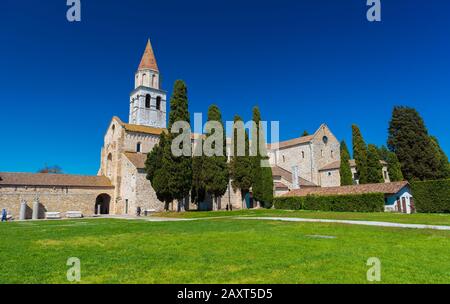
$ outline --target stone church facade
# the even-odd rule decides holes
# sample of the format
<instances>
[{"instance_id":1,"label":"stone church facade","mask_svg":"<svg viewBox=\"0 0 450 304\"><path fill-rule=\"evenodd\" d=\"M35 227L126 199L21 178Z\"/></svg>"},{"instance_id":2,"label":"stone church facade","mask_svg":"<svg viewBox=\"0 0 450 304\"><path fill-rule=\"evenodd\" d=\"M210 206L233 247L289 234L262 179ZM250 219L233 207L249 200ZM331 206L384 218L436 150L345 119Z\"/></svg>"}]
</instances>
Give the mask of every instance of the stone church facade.
<instances>
[{"instance_id":1,"label":"stone church facade","mask_svg":"<svg viewBox=\"0 0 450 304\"><path fill-rule=\"evenodd\" d=\"M158 200L150 182L146 179L145 166L147 155L159 141L159 135L166 129L167 103L167 93L162 89L160 73L152 47L149 39L135 76L135 85L130 95L128 124L117 117L113 117L106 131L101 152L100 167L97 176L86 176L51 174L9 173L0 173L0 209L4 208L17 219L21 202L26 202L28 210L35 201L39 203L42 217L44 212L57 212L80 211L86 216L97 214L124 214L135 215L138 207L143 211L163 211L166 205ZM282 195L290 191L301 188L332 187L340 185L339 167L340 163L340 143L326 124L322 124L314 134L268 145L268 152L273 174L275 195ZM240 193L229 187L224 196L219 199L219 208L224 209L227 204L235 209L254 207L250 196L243 201ZM198 206L192 205L186 197L186 209L211 209L212 204L210 198ZM389 181L386 164L382 165L386 182ZM353 161L351 164L357 184L356 168ZM168 209L175 210L180 207L171 204Z\"/></svg>"}]
</instances>

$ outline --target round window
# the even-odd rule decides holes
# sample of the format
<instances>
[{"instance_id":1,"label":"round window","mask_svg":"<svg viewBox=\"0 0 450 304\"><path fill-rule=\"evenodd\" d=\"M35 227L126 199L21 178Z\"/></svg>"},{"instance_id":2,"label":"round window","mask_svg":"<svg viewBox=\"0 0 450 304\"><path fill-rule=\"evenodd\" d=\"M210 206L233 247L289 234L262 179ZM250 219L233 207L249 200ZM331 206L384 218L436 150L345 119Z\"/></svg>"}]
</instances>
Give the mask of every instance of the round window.
<instances>
[{"instance_id":1,"label":"round window","mask_svg":"<svg viewBox=\"0 0 450 304\"><path fill-rule=\"evenodd\" d=\"M328 142L328 137L327 136L323 136L323 141L326 145Z\"/></svg>"}]
</instances>

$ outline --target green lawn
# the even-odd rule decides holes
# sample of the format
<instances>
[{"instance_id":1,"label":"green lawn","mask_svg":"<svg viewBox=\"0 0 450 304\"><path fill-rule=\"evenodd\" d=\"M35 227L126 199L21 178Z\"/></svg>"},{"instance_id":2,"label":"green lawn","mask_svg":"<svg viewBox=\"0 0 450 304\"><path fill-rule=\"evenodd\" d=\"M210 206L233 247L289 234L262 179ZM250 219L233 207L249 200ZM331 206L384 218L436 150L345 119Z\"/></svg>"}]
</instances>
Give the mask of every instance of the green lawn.
<instances>
[{"instance_id":1,"label":"green lawn","mask_svg":"<svg viewBox=\"0 0 450 304\"><path fill-rule=\"evenodd\" d=\"M194 218L215 217L238 216L276 217L292 217L307 218L328 219L351 220L379 221L390 222L434 225L446 225L450 226L450 214L410 214L388 213L372 213L350 212L329 212L307 211L300 210L296 211L269 209L257 209L253 210L223 211L207 212L191 211L182 213L172 212L164 212L155 214L154 216L162 217L181 218Z\"/></svg>"},{"instance_id":2,"label":"green lawn","mask_svg":"<svg viewBox=\"0 0 450 304\"><path fill-rule=\"evenodd\" d=\"M1 223L0 228L0 283L66 283L66 262L69 257L78 257L81 261L82 283L366 283L367 258L378 257L382 264L381 283L450 283L450 265L449 261L450 231L441 231L372 227L317 223L297 223L262 221L244 221L224 218L199 221L165 222L155 222L102 219ZM335 238L320 238L316 236L326 236Z\"/></svg>"}]
</instances>

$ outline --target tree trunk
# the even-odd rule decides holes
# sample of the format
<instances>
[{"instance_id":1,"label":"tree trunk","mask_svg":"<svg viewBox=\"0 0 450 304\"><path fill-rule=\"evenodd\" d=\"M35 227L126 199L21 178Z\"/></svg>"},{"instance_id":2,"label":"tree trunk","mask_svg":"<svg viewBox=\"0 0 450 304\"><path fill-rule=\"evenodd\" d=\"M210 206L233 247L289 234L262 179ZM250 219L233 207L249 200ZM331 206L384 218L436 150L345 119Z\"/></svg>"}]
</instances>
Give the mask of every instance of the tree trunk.
<instances>
[{"instance_id":1,"label":"tree trunk","mask_svg":"<svg viewBox=\"0 0 450 304\"><path fill-rule=\"evenodd\" d=\"M177 211L180 212L185 212L185 199L180 199L182 200L177 200L178 206Z\"/></svg>"}]
</instances>

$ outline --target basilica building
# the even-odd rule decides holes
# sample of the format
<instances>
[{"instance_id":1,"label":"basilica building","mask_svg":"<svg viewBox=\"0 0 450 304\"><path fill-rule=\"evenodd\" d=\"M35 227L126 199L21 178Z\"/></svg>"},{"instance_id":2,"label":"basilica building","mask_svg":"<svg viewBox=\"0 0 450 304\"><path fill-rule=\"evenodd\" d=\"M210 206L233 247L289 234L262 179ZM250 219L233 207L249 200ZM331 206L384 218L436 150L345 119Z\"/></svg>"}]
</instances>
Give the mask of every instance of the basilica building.
<instances>
[{"instance_id":1,"label":"basilica building","mask_svg":"<svg viewBox=\"0 0 450 304\"><path fill-rule=\"evenodd\" d=\"M101 149L100 166L97 176L84 176L60 174L0 173L0 209L5 208L13 217L18 218L20 206L25 203L27 207L27 218L31 217L33 207L39 205L39 217L43 217L46 212L57 212L80 211L86 216L100 214L135 215L138 207L144 212L162 211L167 207L172 210L177 210L180 206L173 205L167 206L156 198L156 194L146 177L145 166L147 155L159 141L159 135L165 131L167 115L167 95L162 86L160 73L152 46L149 39L134 78L134 89L130 92L128 122L124 122L118 117L112 117L104 136L104 143ZM323 123L314 134L267 145L273 174L275 195L283 195L290 191L302 188L335 187L340 185L339 169L340 165L340 148L339 141L327 126ZM230 205L235 209L256 207L249 194L243 201L239 192L230 188L219 201L219 209ZM212 205L209 198L198 206L192 205L186 197L185 209L197 209L210 210ZM390 182L386 166L383 162L383 172L386 182ZM354 161L350 161L355 180L358 184Z\"/></svg>"}]
</instances>

